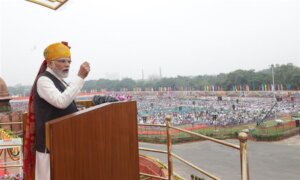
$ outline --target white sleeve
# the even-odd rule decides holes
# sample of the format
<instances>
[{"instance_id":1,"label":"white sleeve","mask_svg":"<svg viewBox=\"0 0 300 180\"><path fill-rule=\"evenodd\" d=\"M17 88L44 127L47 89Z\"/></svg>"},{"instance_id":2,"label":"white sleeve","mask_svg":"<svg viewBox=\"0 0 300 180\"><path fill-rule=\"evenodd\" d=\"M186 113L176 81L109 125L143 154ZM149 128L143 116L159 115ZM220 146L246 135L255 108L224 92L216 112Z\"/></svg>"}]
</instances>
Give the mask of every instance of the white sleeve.
<instances>
[{"instance_id":1,"label":"white sleeve","mask_svg":"<svg viewBox=\"0 0 300 180\"><path fill-rule=\"evenodd\" d=\"M65 90L65 91L61 93L56 87L51 79L45 76L42 76L38 79L37 84L37 91L40 97L47 101L47 102L55 107L60 109L64 109L68 107L80 92L81 88L83 87L84 81L81 77L77 77L74 82L69 85Z\"/></svg>"}]
</instances>

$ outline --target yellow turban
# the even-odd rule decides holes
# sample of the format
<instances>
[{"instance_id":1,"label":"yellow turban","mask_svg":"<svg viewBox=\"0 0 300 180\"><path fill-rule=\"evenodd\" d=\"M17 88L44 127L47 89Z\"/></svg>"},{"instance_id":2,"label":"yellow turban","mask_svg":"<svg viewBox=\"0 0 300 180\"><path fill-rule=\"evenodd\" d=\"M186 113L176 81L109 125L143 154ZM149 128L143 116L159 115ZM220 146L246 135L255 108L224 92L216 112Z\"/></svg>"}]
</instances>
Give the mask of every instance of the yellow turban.
<instances>
[{"instance_id":1,"label":"yellow turban","mask_svg":"<svg viewBox=\"0 0 300 180\"><path fill-rule=\"evenodd\" d=\"M70 58L71 56L70 49L67 45L66 43L56 43L49 45L44 51L44 56L46 61L51 61L60 58Z\"/></svg>"}]
</instances>

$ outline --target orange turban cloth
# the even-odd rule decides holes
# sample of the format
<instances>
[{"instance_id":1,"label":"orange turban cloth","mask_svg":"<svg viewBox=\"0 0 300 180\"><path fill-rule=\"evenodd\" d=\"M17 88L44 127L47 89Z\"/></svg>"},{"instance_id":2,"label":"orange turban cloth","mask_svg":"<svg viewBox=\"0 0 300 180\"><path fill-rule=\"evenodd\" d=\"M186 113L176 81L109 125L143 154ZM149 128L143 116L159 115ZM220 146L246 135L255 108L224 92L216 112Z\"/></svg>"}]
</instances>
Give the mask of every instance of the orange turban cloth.
<instances>
[{"instance_id":1,"label":"orange turban cloth","mask_svg":"<svg viewBox=\"0 0 300 180\"><path fill-rule=\"evenodd\" d=\"M71 57L70 48L67 43L68 42L62 42L60 43L55 43L48 46L44 51L44 56L46 61L51 61L60 58L69 58Z\"/></svg>"}]
</instances>

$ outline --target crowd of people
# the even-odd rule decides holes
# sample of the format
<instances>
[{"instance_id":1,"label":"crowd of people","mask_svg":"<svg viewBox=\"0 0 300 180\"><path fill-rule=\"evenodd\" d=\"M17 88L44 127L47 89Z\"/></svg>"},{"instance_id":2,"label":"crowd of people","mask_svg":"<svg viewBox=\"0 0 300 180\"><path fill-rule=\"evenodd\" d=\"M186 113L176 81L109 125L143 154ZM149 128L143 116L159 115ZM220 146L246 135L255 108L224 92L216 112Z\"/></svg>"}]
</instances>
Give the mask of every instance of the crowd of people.
<instances>
[{"instance_id":1,"label":"crowd of people","mask_svg":"<svg viewBox=\"0 0 300 180\"><path fill-rule=\"evenodd\" d=\"M276 101L273 97L268 95L263 97L235 96L219 96L215 94L207 96L201 96L203 95L196 96L186 93L161 93L153 92L151 93L146 93L142 94L138 93L127 94L115 93L106 93L107 96L117 97L121 101L131 99L137 101L138 109L138 119L139 123L164 124L166 114L171 115L173 125L195 124L216 125L221 126L260 122L266 119L271 119L275 117L275 115L279 117L300 111L300 102L289 101L285 99L281 101ZM10 103L14 111L27 111L28 105L28 100L12 100ZM93 96L81 96L76 99L79 100L92 100Z\"/></svg>"},{"instance_id":2,"label":"crowd of people","mask_svg":"<svg viewBox=\"0 0 300 180\"><path fill-rule=\"evenodd\" d=\"M179 97L173 94L166 94L168 93L157 96L150 95L145 97L145 95L137 97L139 117L139 123L164 124L165 122L165 115L167 114L171 115L173 125L194 124L216 125L221 126L234 125L250 123L258 123L267 119L274 119L272 118L288 115L300 111L300 107L299 103L285 100L279 101L271 97L243 97L213 96L185 97L183 96Z\"/></svg>"}]
</instances>

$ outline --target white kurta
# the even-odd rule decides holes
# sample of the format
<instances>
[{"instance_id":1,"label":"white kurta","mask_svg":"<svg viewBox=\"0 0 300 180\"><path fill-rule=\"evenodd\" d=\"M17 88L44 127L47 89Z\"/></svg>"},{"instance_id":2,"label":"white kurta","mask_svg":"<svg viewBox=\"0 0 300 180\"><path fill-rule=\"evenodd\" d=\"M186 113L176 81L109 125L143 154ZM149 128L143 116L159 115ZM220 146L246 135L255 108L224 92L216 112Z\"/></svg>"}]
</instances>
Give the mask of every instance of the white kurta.
<instances>
[{"instance_id":1,"label":"white kurta","mask_svg":"<svg viewBox=\"0 0 300 180\"><path fill-rule=\"evenodd\" d=\"M60 109L64 109L70 105L75 99L78 94L79 94L82 87L83 87L84 81L83 79L77 76L77 77L74 82L68 85L60 78L49 68L45 69L59 79L62 83L66 85L66 90L62 93L56 88L52 80L47 77L43 76L40 77L37 82L37 91L40 97L47 101L47 102L55 107ZM38 180L50 180L50 155L47 153L43 153L36 151L36 158L35 175L35 179Z\"/></svg>"}]
</instances>

